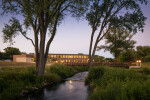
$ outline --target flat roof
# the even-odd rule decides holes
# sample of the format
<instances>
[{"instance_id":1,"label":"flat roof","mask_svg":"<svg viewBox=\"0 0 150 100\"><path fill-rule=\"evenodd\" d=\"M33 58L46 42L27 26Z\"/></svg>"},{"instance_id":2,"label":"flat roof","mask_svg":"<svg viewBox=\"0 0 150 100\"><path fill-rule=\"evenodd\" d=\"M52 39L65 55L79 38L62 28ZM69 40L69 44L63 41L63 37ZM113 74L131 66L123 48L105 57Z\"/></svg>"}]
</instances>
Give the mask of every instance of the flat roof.
<instances>
[{"instance_id":1,"label":"flat roof","mask_svg":"<svg viewBox=\"0 0 150 100\"><path fill-rule=\"evenodd\" d=\"M47 54L50 55L84 55L89 56L86 54L60 54L52 53Z\"/></svg>"}]
</instances>

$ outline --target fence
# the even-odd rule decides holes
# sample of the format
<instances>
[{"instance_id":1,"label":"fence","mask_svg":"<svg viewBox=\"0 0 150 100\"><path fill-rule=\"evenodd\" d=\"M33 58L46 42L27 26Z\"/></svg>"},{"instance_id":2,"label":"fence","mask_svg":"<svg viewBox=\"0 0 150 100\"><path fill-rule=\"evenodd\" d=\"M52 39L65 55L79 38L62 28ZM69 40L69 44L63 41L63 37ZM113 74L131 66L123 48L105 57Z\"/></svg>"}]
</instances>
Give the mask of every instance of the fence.
<instances>
[{"instance_id":1,"label":"fence","mask_svg":"<svg viewBox=\"0 0 150 100\"><path fill-rule=\"evenodd\" d=\"M106 66L119 67L123 67L136 66L136 62L93 62L93 65L96 66ZM62 63L62 64L70 66L88 66L88 62L70 62L66 63Z\"/></svg>"}]
</instances>

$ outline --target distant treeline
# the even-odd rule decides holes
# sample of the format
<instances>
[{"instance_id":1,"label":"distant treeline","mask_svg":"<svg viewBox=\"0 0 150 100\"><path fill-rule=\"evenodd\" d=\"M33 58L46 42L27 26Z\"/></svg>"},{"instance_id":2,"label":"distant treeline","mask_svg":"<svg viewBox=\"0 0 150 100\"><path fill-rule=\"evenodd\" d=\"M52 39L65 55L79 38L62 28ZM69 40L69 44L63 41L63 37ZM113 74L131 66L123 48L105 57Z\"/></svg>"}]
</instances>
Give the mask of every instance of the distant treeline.
<instances>
[{"instance_id":1,"label":"distant treeline","mask_svg":"<svg viewBox=\"0 0 150 100\"><path fill-rule=\"evenodd\" d=\"M13 60L13 55L20 55L21 53L19 49L17 48L12 47L8 47L4 49L4 52L0 52L0 60L7 60L5 59Z\"/></svg>"},{"instance_id":2,"label":"distant treeline","mask_svg":"<svg viewBox=\"0 0 150 100\"><path fill-rule=\"evenodd\" d=\"M113 61L117 60L115 61L126 62L135 62L137 60L142 60L142 62L150 62L150 46L137 46L135 51L135 49L130 49L122 51L122 53L120 53L118 57L116 59L110 58L106 58L102 56L95 55L94 60L95 61Z\"/></svg>"}]
</instances>

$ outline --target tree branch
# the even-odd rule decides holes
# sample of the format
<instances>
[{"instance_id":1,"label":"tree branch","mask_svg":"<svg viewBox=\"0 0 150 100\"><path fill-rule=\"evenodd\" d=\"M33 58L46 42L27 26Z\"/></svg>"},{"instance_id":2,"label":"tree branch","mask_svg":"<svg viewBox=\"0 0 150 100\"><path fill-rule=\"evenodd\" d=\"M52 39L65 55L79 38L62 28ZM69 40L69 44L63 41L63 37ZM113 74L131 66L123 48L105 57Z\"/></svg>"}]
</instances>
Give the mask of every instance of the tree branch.
<instances>
[{"instance_id":1,"label":"tree branch","mask_svg":"<svg viewBox=\"0 0 150 100\"><path fill-rule=\"evenodd\" d=\"M35 47L35 45L32 39L28 37L24 34L25 33L21 31L20 33L26 38L26 39L31 41L34 47Z\"/></svg>"}]
</instances>

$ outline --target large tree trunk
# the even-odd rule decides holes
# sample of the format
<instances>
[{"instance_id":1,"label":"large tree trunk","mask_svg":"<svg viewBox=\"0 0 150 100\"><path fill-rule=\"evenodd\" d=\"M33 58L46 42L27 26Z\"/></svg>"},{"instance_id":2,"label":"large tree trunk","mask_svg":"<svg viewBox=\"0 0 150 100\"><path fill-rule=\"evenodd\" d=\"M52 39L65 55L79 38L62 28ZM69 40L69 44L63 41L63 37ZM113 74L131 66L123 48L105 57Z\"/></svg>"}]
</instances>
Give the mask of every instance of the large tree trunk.
<instances>
[{"instance_id":1,"label":"large tree trunk","mask_svg":"<svg viewBox=\"0 0 150 100\"><path fill-rule=\"evenodd\" d=\"M89 72L92 68L93 62L92 58L93 60L92 55L92 50L93 40L94 34L96 30L96 28L93 28L90 41L89 54Z\"/></svg>"}]
</instances>

